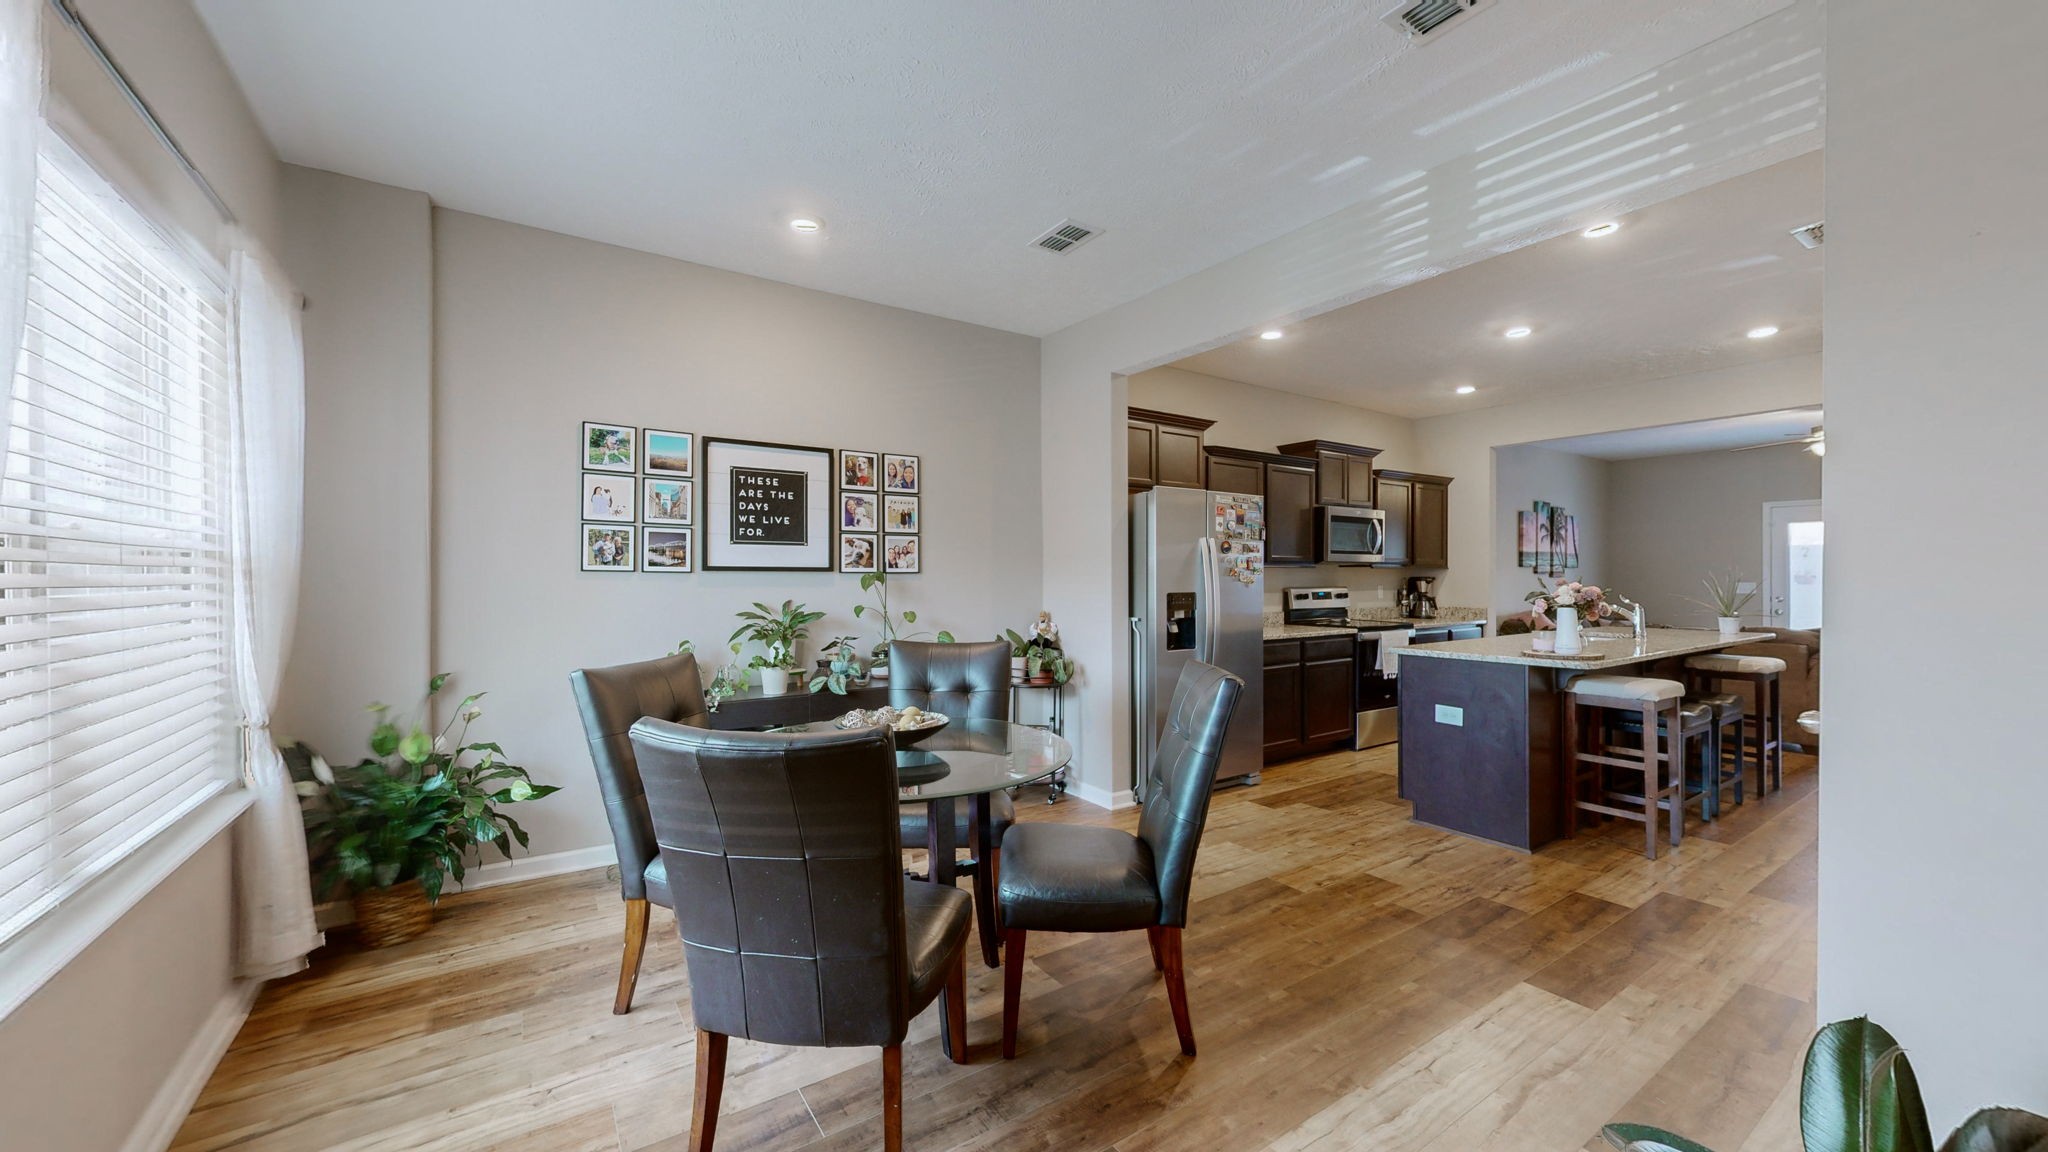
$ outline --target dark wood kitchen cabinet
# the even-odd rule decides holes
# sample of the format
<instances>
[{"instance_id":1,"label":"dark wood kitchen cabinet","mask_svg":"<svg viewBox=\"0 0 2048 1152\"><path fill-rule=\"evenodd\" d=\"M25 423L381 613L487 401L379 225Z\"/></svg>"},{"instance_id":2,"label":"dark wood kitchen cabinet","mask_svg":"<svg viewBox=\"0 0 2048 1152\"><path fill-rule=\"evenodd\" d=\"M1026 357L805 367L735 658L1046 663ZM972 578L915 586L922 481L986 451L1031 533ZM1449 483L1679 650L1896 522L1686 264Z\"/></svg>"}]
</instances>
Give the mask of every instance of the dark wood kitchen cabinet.
<instances>
[{"instance_id":1,"label":"dark wood kitchen cabinet","mask_svg":"<svg viewBox=\"0 0 2048 1152\"><path fill-rule=\"evenodd\" d=\"M1206 433L1215 421L1177 414L1131 407L1127 412L1129 457L1128 470L1129 491L1137 492L1158 486L1200 489L1206 486L1204 444Z\"/></svg>"},{"instance_id":2,"label":"dark wood kitchen cabinet","mask_svg":"<svg viewBox=\"0 0 2048 1152\"><path fill-rule=\"evenodd\" d=\"M1299 640L1270 641L1265 644L1264 677L1265 763L1269 763L1349 745L1354 735L1357 642L1351 635Z\"/></svg>"},{"instance_id":3,"label":"dark wood kitchen cabinet","mask_svg":"<svg viewBox=\"0 0 2048 1152\"><path fill-rule=\"evenodd\" d=\"M1373 502L1373 461L1380 453L1380 449L1323 440L1310 440L1281 445L1278 450L1283 454L1313 459L1317 465L1316 503L1368 506Z\"/></svg>"},{"instance_id":4,"label":"dark wood kitchen cabinet","mask_svg":"<svg viewBox=\"0 0 2048 1152\"><path fill-rule=\"evenodd\" d=\"M1314 522L1317 464L1313 458L1212 446L1205 448L1207 486L1210 490L1247 493L1264 496L1266 523L1266 567L1316 565Z\"/></svg>"},{"instance_id":5,"label":"dark wood kitchen cabinet","mask_svg":"<svg viewBox=\"0 0 2048 1152\"><path fill-rule=\"evenodd\" d=\"M1380 469L1374 476L1374 505L1384 512L1386 535L1383 561L1377 567L1448 568L1448 490L1452 477Z\"/></svg>"}]
</instances>

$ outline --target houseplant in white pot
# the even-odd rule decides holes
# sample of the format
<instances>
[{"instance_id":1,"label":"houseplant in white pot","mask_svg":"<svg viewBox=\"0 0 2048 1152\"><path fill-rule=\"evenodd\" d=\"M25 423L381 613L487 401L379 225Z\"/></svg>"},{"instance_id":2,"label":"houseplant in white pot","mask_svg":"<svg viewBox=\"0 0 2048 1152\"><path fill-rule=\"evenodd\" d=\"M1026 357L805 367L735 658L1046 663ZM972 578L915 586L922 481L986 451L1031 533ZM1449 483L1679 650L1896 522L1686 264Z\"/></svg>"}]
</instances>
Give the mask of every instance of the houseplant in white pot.
<instances>
[{"instance_id":1,"label":"houseplant in white pot","mask_svg":"<svg viewBox=\"0 0 2048 1152\"><path fill-rule=\"evenodd\" d=\"M1554 648L1558 655L1575 655L1583 650L1582 627L1590 627L1614 612L1601 587L1576 581L1562 581L1546 586L1540 573L1537 577L1538 589L1525 595L1532 620L1554 621L1556 633Z\"/></svg>"},{"instance_id":2,"label":"houseplant in white pot","mask_svg":"<svg viewBox=\"0 0 2048 1152\"><path fill-rule=\"evenodd\" d=\"M825 613L812 611L792 600L785 600L778 610L759 602L735 615L742 622L729 639L731 650L737 657L748 642L759 643L765 651L751 659L748 666L760 670L763 693L778 696L788 691L790 675L801 668L797 647L808 635L809 626L824 618Z\"/></svg>"},{"instance_id":3,"label":"houseplant in white pot","mask_svg":"<svg viewBox=\"0 0 2048 1152\"><path fill-rule=\"evenodd\" d=\"M1702 581L1710 594L1709 599L1688 598L1691 602L1715 612L1720 635L1733 636L1742 632L1741 619L1745 609L1758 595L1753 583L1745 590L1743 581L1737 576L1720 577L1710 572Z\"/></svg>"}]
</instances>

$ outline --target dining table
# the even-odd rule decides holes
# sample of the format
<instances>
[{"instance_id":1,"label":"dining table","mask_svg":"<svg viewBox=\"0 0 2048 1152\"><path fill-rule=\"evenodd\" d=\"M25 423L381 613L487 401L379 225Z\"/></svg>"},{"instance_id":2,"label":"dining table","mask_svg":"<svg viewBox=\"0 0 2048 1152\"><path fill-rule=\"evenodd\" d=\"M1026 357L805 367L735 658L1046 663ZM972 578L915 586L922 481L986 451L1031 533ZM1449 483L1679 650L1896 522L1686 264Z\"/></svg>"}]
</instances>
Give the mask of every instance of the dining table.
<instances>
[{"instance_id":1,"label":"dining table","mask_svg":"<svg viewBox=\"0 0 2048 1152\"><path fill-rule=\"evenodd\" d=\"M986 862L993 844L992 809L994 793L1045 781L1068 766L1072 759L1072 746L1060 734L1044 728L1002 720L951 718L942 729L917 737L915 743L900 742L895 754L898 784L903 801L927 804L927 866L922 880L953 887L961 869L955 858L957 806L964 799L969 805L969 845L977 878L975 911L985 964L992 968L1000 964L993 884ZM776 729L792 733L843 731L838 720L823 720Z\"/></svg>"}]
</instances>

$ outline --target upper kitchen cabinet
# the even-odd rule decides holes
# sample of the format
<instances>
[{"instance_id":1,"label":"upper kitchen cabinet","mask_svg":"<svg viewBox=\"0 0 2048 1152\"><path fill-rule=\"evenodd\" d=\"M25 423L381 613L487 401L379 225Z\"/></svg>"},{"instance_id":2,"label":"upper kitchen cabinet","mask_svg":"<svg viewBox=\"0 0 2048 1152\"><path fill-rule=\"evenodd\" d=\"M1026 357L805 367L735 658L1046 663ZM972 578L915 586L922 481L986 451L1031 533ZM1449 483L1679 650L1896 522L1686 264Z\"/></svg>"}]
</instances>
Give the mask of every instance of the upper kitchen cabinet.
<instances>
[{"instance_id":1,"label":"upper kitchen cabinet","mask_svg":"<svg viewBox=\"0 0 2048 1152\"><path fill-rule=\"evenodd\" d=\"M1127 410L1129 454L1129 491L1142 491L1157 486L1195 488L1205 488L1204 437L1214 421L1183 415L1133 407Z\"/></svg>"},{"instance_id":2,"label":"upper kitchen cabinet","mask_svg":"<svg viewBox=\"0 0 2048 1152\"><path fill-rule=\"evenodd\" d=\"M1267 532L1266 566L1312 566L1316 563L1314 522L1318 466L1315 458L1212 446L1205 448L1207 488L1214 490L1254 494L1264 497Z\"/></svg>"},{"instance_id":3,"label":"upper kitchen cabinet","mask_svg":"<svg viewBox=\"0 0 2048 1152\"><path fill-rule=\"evenodd\" d=\"M1366 506L1374 500L1372 463L1380 449L1323 440L1308 440L1279 446L1279 451L1287 455L1313 459L1317 466L1317 503Z\"/></svg>"},{"instance_id":4,"label":"upper kitchen cabinet","mask_svg":"<svg viewBox=\"0 0 2048 1152\"><path fill-rule=\"evenodd\" d=\"M1373 503L1386 514L1384 558L1379 567L1448 568L1448 488L1453 478L1392 470L1380 470L1375 474Z\"/></svg>"}]
</instances>

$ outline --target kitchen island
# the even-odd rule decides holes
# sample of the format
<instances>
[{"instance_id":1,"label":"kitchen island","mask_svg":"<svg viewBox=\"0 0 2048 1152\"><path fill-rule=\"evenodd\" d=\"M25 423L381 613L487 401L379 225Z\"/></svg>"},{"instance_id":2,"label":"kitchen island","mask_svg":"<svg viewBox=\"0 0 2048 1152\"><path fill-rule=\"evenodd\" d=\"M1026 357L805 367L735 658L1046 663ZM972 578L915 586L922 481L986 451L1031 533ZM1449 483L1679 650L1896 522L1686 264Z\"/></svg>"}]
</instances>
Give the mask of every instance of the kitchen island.
<instances>
[{"instance_id":1,"label":"kitchen island","mask_svg":"<svg viewBox=\"0 0 2048 1152\"><path fill-rule=\"evenodd\" d=\"M1575 657L1529 654L1531 635L1498 636L1407 649L1399 663L1400 738L1399 753L1400 794L1411 803L1416 821L1522 850L1535 850L1563 835L1565 772L1559 748L1565 685L1577 675L1614 673L1680 679L1683 657L1772 639L1766 632L1724 636L1712 631L1651 628L1641 643L1628 630L1588 631L1584 652Z\"/></svg>"}]
</instances>

